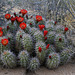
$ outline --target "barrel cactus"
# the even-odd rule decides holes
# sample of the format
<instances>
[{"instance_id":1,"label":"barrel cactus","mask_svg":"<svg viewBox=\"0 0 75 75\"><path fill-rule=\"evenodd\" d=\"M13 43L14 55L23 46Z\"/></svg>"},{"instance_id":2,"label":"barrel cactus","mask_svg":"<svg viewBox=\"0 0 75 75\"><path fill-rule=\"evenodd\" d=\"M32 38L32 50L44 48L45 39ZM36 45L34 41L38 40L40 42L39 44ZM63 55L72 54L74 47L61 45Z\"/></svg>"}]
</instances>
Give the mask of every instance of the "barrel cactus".
<instances>
[{"instance_id":1,"label":"barrel cactus","mask_svg":"<svg viewBox=\"0 0 75 75\"><path fill-rule=\"evenodd\" d=\"M70 61L71 57L73 54L71 49L67 48L65 49L60 53L60 57L61 61L60 63L61 65L66 63Z\"/></svg>"},{"instance_id":2,"label":"barrel cactus","mask_svg":"<svg viewBox=\"0 0 75 75\"><path fill-rule=\"evenodd\" d=\"M26 50L22 50L24 51L19 52L18 56L19 60L19 62L21 66L26 68L28 64L29 58L29 54Z\"/></svg>"},{"instance_id":3,"label":"barrel cactus","mask_svg":"<svg viewBox=\"0 0 75 75\"><path fill-rule=\"evenodd\" d=\"M38 41L35 46L35 51L38 58L41 64L45 61L46 53L46 46L44 42L40 41Z\"/></svg>"},{"instance_id":4,"label":"barrel cactus","mask_svg":"<svg viewBox=\"0 0 75 75\"><path fill-rule=\"evenodd\" d=\"M16 49L17 51L21 51L22 49L22 45L21 41L22 37L25 32L24 31L20 29L20 30L17 31L15 36L16 42Z\"/></svg>"},{"instance_id":5,"label":"barrel cactus","mask_svg":"<svg viewBox=\"0 0 75 75\"><path fill-rule=\"evenodd\" d=\"M33 71L38 69L40 65L38 58L35 57L31 59L28 67L30 71Z\"/></svg>"},{"instance_id":6,"label":"barrel cactus","mask_svg":"<svg viewBox=\"0 0 75 75\"><path fill-rule=\"evenodd\" d=\"M53 31L51 32L49 32L47 38L47 42L51 44L55 43L54 42L55 36L55 32Z\"/></svg>"},{"instance_id":7,"label":"barrel cactus","mask_svg":"<svg viewBox=\"0 0 75 75\"><path fill-rule=\"evenodd\" d=\"M8 68L12 68L16 67L16 57L10 50L6 50L1 54L1 58L3 65L7 67Z\"/></svg>"},{"instance_id":8,"label":"barrel cactus","mask_svg":"<svg viewBox=\"0 0 75 75\"><path fill-rule=\"evenodd\" d=\"M58 54L54 52L55 53L50 53L47 58L46 64L47 68L52 69L57 68L58 67L60 62L60 58L59 54Z\"/></svg>"},{"instance_id":9,"label":"barrel cactus","mask_svg":"<svg viewBox=\"0 0 75 75\"><path fill-rule=\"evenodd\" d=\"M42 32L38 30L38 31L35 32L34 35L33 35L36 42L39 41L44 41L44 37Z\"/></svg>"},{"instance_id":10,"label":"barrel cactus","mask_svg":"<svg viewBox=\"0 0 75 75\"><path fill-rule=\"evenodd\" d=\"M28 34L24 34L22 38L22 40L23 48L29 52L32 52L33 48L33 44L31 36Z\"/></svg>"},{"instance_id":11,"label":"barrel cactus","mask_svg":"<svg viewBox=\"0 0 75 75\"><path fill-rule=\"evenodd\" d=\"M57 50L57 51L61 51L66 45L66 39L64 35L60 34L56 34L55 39L55 46Z\"/></svg>"}]
</instances>

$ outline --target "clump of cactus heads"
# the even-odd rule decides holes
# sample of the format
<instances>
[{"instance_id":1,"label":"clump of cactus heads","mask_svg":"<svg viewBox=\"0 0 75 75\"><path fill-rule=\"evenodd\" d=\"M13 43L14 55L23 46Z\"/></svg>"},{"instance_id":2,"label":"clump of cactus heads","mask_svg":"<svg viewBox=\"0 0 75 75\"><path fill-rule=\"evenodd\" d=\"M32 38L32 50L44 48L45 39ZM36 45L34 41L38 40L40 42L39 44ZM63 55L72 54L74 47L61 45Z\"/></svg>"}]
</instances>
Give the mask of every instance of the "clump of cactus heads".
<instances>
[{"instance_id":1,"label":"clump of cactus heads","mask_svg":"<svg viewBox=\"0 0 75 75\"><path fill-rule=\"evenodd\" d=\"M53 45L49 45L49 47L50 48L46 49L46 54L47 56L52 53L55 52L55 47ZM46 45L46 47L47 47L47 46Z\"/></svg>"},{"instance_id":2,"label":"clump of cactus heads","mask_svg":"<svg viewBox=\"0 0 75 75\"><path fill-rule=\"evenodd\" d=\"M19 62L21 66L26 68L28 64L29 58L29 53L25 50L24 50L20 52L18 56L19 60Z\"/></svg>"},{"instance_id":3,"label":"clump of cactus heads","mask_svg":"<svg viewBox=\"0 0 75 75\"><path fill-rule=\"evenodd\" d=\"M1 58L3 65L7 67L8 68L12 68L16 67L16 59L15 55L11 52L9 51L11 50L6 50L1 54Z\"/></svg>"},{"instance_id":4,"label":"clump of cactus heads","mask_svg":"<svg viewBox=\"0 0 75 75\"><path fill-rule=\"evenodd\" d=\"M46 55L46 46L44 42L40 41L38 41L35 46L35 48L36 54L41 64L44 62Z\"/></svg>"},{"instance_id":5,"label":"clump of cactus heads","mask_svg":"<svg viewBox=\"0 0 75 75\"><path fill-rule=\"evenodd\" d=\"M66 41L65 36L61 34L57 34L55 37L55 46L57 50L58 51L62 50L66 45Z\"/></svg>"},{"instance_id":6,"label":"clump of cactus heads","mask_svg":"<svg viewBox=\"0 0 75 75\"><path fill-rule=\"evenodd\" d=\"M55 36L55 32L53 31L51 32L49 32L47 38L47 42L53 44L54 42Z\"/></svg>"},{"instance_id":7,"label":"clump of cactus heads","mask_svg":"<svg viewBox=\"0 0 75 75\"><path fill-rule=\"evenodd\" d=\"M70 61L71 57L73 54L72 50L69 48L64 49L60 54L61 63L60 61L60 63L61 65L66 63Z\"/></svg>"},{"instance_id":8,"label":"clump of cactus heads","mask_svg":"<svg viewBox=\"0 0 75 75\"><path fill-rule=\"evenodd\" d=\"M34 71L38 69L40 65L38 58L35 57L31 59L28 67L30 71Z\"/></svg>"},{"instance_id":9,"label":"clump of cactus heads","mask_svg":"<svg viewBox=\"0 0 75 75\"><path fill-rule=\"evenodd\" d=\"M0 37L0 52L1 54L4 50L8 50L9 48L8 42L9 44L9 42L7 38L5 37Z\"/></svg>"},{"instance_id":10,"label":"clump of cactus heads","mask_svg":"<svg viewBox=\"0 0 75 75\"><path fill-rule=\"evenodd\" d=\"M38 31L38 29L34 27L30 28L30 30L29 32L31 33L29 34L33 36L36 31Z\"/></svg>"},{"instance_id":11,"label":"clump of cactus heads","mask_svg":"<svg viewBox=\"0 0 75 75\"><path fill-rule=\"evenodd\" d=\"M20 51L21 49L22 51L22 45L21 40L23 36L23 35L25 32L24 31L20 29L20 31L19 29L16 33L15 39L16 37L16 49Z\"/></svg>"},{"instance_id":12,"label":"clump of cactus heads","mask_svg":"<svg viewBox=\"0 0 75 75\"><path fill-rule=\"evenodd\" d=\"M28 34L24 34L22 38L22 40L23 48L29 52L32 52L33 46L33 44L31 36Z\"/></svg>"},{"instance_id":13,"label":"clump of cactus heads","mask_svg":"<svg viewBox=\"0 0 75 75\"><path fill-rule=\"evenodd\" d=\"M35 32L34 35L33 35L36 42L39 41L44 41L44 37L42 32L38 30L38 31Z\"/></svg>"},{"instance_id":14,"label":"clump of cactus heads","mask_svg":"<svg viewBox=\"0 0 75 75\"><path fill-rule=\"evenodd\" d=\"M33 19L28 19L27 23L28 23L30 27L34 27L35 23Z\"/></svg>"},{"instance_id":15,"label":"clump of cactus heads","mask_svg":"<svg viewBox=\"0 0 75 75\"><path fill-rule=\"evenodd\" d=\"M64 27L60 25L56 26L56 27L55 31L56 29L56 33L62 33L62 35L64 31Z\"/></svg>"},{"instance_id":16,"label":"clump of cactus heads","mask_svg":"<svg viewBox=\"0 0 75 75\"><path fill-rule=\"evenodd\" d=\"M60 58L59 54L55 53L50 53L47 58L46 64L47 68L52 69L57 68L60 62Z\"/></svg>"}]
</instances>

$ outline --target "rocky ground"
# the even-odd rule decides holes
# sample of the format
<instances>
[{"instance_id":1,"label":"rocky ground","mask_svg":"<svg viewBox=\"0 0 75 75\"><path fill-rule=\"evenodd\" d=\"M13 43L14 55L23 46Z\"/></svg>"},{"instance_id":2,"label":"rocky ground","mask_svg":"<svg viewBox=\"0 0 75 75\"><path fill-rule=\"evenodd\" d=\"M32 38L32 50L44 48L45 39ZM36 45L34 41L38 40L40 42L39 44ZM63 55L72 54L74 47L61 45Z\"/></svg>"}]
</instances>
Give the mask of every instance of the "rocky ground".
<instances>
[{"instance_id":1,"label":"rocky ground","mask_svg":"<svg viewBox=\"0 0 75 75\"><path fill-rule=\"evenodd\" d=\"M66 64L57 68L57 69L50 70L46 69L48 68L42 67L36 71L34 72L28 72L27 74L25 69L20 67L13 69L8 69L0 68L0 75L75 75L75 64L73 64L69 63L69 64L66 65Z\"/></svg>"}]
</instances>

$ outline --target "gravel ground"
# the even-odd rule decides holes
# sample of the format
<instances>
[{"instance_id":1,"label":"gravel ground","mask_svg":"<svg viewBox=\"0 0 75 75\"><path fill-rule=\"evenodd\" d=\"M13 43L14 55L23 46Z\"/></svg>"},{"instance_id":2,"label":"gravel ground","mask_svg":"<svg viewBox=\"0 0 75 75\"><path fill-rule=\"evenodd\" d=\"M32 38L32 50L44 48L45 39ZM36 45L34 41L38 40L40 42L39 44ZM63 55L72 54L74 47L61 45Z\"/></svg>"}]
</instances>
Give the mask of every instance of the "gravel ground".
<instances>
[{"instance_id":1,"label":"gravel ground","mask_svg":"<svg viewBox=\"0 0 75 75\"><path fill-rule=\"evenodd\" d=\"M19 66L19 68L11 69L4 69L0 68L0 75L75 75L75 64L69 64L71 63L67 64L66 66L66 64L62 66L59 66L57 69L51 70L46 69L48 68L42 67L36 71L34 72L32 72L26 73L26 70L24 68L20 68Z\"/></svg>"}]
</instances>

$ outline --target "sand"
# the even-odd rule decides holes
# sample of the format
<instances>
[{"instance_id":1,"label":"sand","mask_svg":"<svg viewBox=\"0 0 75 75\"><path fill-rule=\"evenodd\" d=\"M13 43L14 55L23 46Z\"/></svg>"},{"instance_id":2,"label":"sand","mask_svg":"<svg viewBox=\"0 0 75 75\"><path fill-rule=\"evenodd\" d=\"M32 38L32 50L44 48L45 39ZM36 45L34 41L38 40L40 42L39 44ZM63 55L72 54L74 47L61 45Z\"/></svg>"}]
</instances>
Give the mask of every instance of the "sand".
<instances>
[{"instance_id":1,"label":"sand","mask_svg":"<svg viewBox=\"0 0 75 75\"><path fill-rule=\"evenodd\" d=\"M75 75L75 64L74 64L68 63L70 64L67 64L60 66L56 69L50 70L45 67L42 67L38 69L38 70L34 72L29 72L27 74L25 69L20 67L13 69L8 69L0 68L0 75Z\"/></svg>"}]
</instances>

